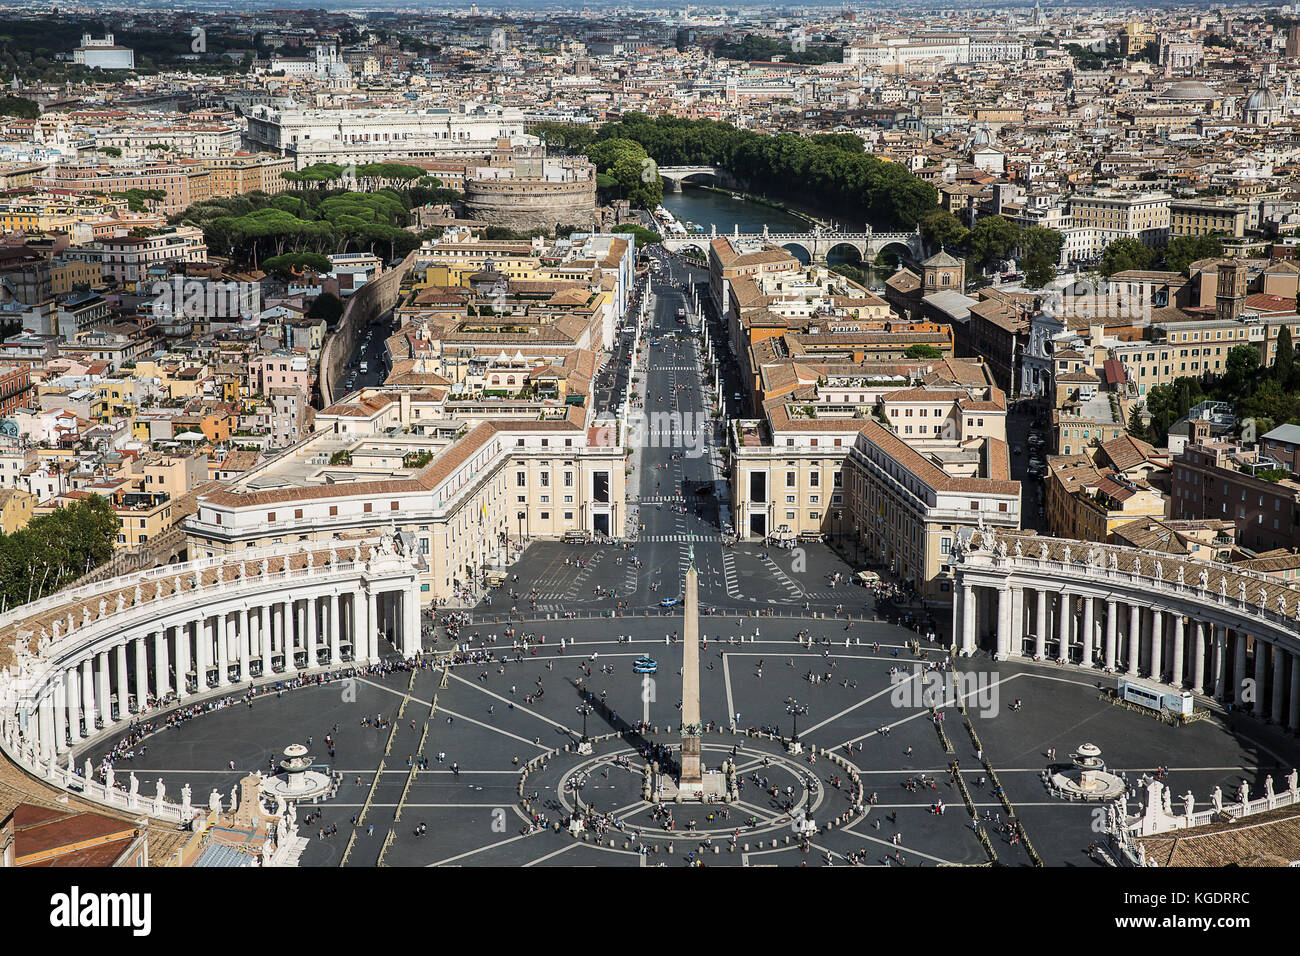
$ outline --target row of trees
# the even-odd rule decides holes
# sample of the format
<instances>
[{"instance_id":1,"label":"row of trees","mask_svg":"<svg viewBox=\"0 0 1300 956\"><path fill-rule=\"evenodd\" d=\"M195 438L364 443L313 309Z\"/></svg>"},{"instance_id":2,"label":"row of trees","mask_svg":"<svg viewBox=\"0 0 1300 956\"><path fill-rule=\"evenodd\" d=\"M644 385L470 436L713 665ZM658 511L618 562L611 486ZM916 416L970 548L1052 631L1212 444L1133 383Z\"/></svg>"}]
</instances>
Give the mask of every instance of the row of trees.
<instances>
[{"instance_id":1,"label":"row of trees","mask_svg":"<svg viewBox=\"0 0 1300 956\"><path fill-rule=\"evenodd\" d=\"M771 61L779 55L784 62L811 65L818 65L830 62L840 63L843 58L843 45L824 44L810 47L805 44L803 49L795 50L790 42L778 40L751 33L738 42L721 41L713 48L717 57L749 61Z\"/></svg>"},{"instance_id":2,"label":"row of trees","mask_svg":"<svg viewBox=\"0 0 1300 956\"><path fill-rule=\"evenodd\" d=\"M1208 235L1176 237L1159 246L1149 247L1136 238L1124 237L1109 244L1103 252L1100 267L1101 273L1106 276L1128 270L1143 270L1159 268L1187 275L1191 264L1202 259L1222 257L1223 253L1222 235L1217 233Z\"/></svg>"},{"instance_id":3,"label":"row of trees","mask_svg":"<svg viewBox=\"0 0 1300 956\"><path fill-rule=\"evenodd\" d=\"M111 558L120 523L109 502L101 496L93 495L32 519L24 528L11 534L0 533L0 602L8 609L51 593L69 584Z\"/></svg>"},{"instance_id":4,"label":"row of trees","mask_svg":"<svg viewBox=\"0 0 1300 956\"><path fill-rule=\"evenodd\" d=\"M368 252L394 259L403 257L422 243L425 234L408 231L410 204L418 199L415 193L428 187L407 188L405 201L397 190L385 189L367 193L326 190L297 190L272 196L259 192L204 201L188 207L180 217L180 222L201 227L210 250L257 267L265 260L300 254L328 255L349 252ZM313 261L300 259L286 261L291 269Z\"/></svg>"},{"instance_id":5,"label":"row of trees","mask_svg":"<svg viewBox=\"0 0 1300 956\"><path fill-rule=\"evenodd\" d=\"M1223 375L1213 378L1178 377L1172 384L1151 387L1146 394L1146 408L1151 420L1145 423L1137 408L1130 416L1128 427L1131 434L1159 445L1165 445L1170 427L1186 416L1193 407L1206 399L1231 403L1243 427L1253 428L1253 436L1258 437L1279 424L1300 424L1300 366L1296 362L1295 348L1289 327L1282 326L1277 339L1275 360L1272 366L1262 367L1259 349L1253 345L1238 345L1228 351Z\"/></svg>"},{"instance_id":6,"label":"row of trees","mask_svg":"<svg viewBox=\"0 0 1300 956\"><path fill-rule=\"evenodd\" d=\"M647 158L659 165L710 165L724 169L756 193L795 200L835 212L836 217L872 223L875 228L910 229L937 205L937 193L932 185L912 175L905 167L866 153L862 139L850 133L822 134L805 137L788 133L773 135L735 128L730 123L628 112L617 122L606 123L597 130L564 124L538 123L531 131L546 136L548 146L588 155L606 179L601 186L619 190L625 198L636 197L657 204L662 182L644 163Z\"/></svg>"}]
</instances>

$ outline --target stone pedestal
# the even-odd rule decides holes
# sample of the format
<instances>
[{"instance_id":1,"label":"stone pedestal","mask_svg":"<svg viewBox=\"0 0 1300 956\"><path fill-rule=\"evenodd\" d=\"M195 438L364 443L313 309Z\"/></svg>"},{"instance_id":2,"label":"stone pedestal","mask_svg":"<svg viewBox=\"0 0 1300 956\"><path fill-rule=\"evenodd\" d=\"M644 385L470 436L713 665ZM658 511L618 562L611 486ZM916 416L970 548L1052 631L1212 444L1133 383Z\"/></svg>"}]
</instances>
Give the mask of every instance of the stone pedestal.
<instances>
[{"instance_id":1,"label":"stone pedestal","mask_svg":"<svg viewBox=\"0 0 1300 956\"><path fill-rule=\"evenodd\" d=\"M797 740L793 740L786 743L787 752L793 755L801 754L803 750L801 742Z\"/></svg>"},{"instance_id":2,"label":"stone pedestal","mask_svg":"<svg viewBox=\"0 0 1300 956\"><path fill-rule=\"evenodd\" d=\"M593 751L591 740L580 740L577 745L577 753L581 755L591 755Z\"/></svg>"}]
</instances>

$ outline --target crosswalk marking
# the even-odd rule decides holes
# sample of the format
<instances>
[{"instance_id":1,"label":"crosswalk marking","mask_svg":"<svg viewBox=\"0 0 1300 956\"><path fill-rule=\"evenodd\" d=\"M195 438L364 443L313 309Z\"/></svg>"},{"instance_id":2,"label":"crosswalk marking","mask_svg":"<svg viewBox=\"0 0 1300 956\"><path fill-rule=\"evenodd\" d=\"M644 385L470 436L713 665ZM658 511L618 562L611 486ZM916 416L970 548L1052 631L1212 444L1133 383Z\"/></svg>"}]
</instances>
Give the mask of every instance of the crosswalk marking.
<instances>
[{"instance_id":1,"label":"crosswalk marking","mask_svg":"<svg viewBox=\"0 0 1300 956\"><path fill-rule=\"evenodd\" d=\"M715 542L720 542L722 537L718 534L696 534L682 533L684 534L645 535L638 539L643 542L672 543Z\"/></svg>"}]
</instances>

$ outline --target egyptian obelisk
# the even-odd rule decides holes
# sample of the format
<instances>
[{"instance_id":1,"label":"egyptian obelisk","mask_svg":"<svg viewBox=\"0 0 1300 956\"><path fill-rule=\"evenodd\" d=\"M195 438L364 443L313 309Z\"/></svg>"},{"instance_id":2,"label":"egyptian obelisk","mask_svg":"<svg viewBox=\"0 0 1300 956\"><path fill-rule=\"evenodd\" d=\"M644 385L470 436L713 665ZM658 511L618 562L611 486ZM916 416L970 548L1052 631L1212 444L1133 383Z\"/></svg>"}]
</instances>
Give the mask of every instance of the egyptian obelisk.
<instances>
[{"instance_id":1,"label":"egyptian obelisk","mask_svg":"<svg viewBox=\"0 0 1300 956\"><path fill-rule=\"evenodd\" d=\"M679 790L684 792L699 791L703 785L701 761L701 739L702 731L700 711L698 595L698 576L694 564L692 546L684 588L684 602L682 692L682 724L681 728L682 746Z\"/></svg>"}]
</instances>

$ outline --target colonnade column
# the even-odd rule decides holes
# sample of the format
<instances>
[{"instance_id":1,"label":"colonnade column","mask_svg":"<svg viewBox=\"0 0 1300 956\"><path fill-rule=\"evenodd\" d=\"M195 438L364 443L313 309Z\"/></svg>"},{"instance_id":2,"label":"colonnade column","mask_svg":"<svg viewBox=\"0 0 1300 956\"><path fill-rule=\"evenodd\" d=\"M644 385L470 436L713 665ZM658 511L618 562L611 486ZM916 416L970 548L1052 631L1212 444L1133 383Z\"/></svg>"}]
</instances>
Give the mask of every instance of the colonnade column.
<instances>
[{"instance_id":1,"label":"colonnade column","mask_svg":"<svg viewBox=\"0 0 1300 956\"><path fill-rule=\"evenodd\" d=\"M1193 693L1203 693L1204 686L1206 647L1205 622L1198 621L1195 625L1195 630L1193 654L1192 681L1191 689Z\"/></svg>"},{"instance_id":2,"label":"colonnade column","mask_svg":"<svg viewBox=\"0 0 1300 956\"><path fill-rule=\"evenodd\" d=\"M1257 637L1253 640L1254 658L1254 666L1255 698L1251 709L1257 717L1264 717L1264 707L1267 672L1266 662L1267 656L1265 649L1267 645Z\"/></svg>"},{"instance_id":3,"label":"colonnade column","mask_svg":"<svg viewBox=\"0 0 1300 956\"><path fill-rule=\"evenodd\" d=\"M1174 619L1174 628L1173 651L1171 664L1170 683L1179 688L1184 686L1183 670L1184 662L1184 618L1181 614L1177 614Z\"/></svg>"},{"instance_id":4,"label":"colonnade column","mask_svg":"<svg viewBox=\"0 0 1300 956\"><path fill-rule=\"evenodd\" d=\"M1128 640L1128 655L1126 673L1130 676L1137 676L1140 662L1141 638L1141 615L1140 608L1136 605L1129 605L1129 623L1127 636Z\"/></svg>"},{"instance_id":5,"label":"colonnade column","mask_svg":"<svg viewBox=\"0 0 1300 956\"><path fill-rule=\"evenodd\" d=\"M259 605L257 618L258 624L259 655L261 666L261 675L264 679L268 678L273 674L271 657L272 651L272 619L273 615L271 607L267 605Z\"/></svg>"},{"instance_id":6,"label":"colonnade column","mask_svg":"<svg viewBox=\"0 0 1300 956\"><path fill-rule=\"evenodd\" d=\"M297 601L291 600L284 602L281 606L282 643L285 659L285 674L291 674L296 673L296 666L295 629L298 622Z\"/></svg>"},{"instance_id":7,"label":"colonnade column","mask_svg":"<svg viewBox=\"0 0 1300 956\"><path fill-rule=\"evenodd\" d=\"M119 719L125 719L130 712L129 703L130 692L128 678L127 643L123 641L117 645L116 679L116 690L119 700Z\"/></svg>"},{"instance_id":8,"label":"colonnade column","mask_svg":"<svg viewBox=\"0 0 1300 956\"><path fill-rule=\"evenodd\" d=\"M1117 662L1117 622L1116 618L1118 606L1114 599L1107 599L1106 612L1107 617L1104 656L1104 666L1107 671L1115 671Z\"/></svg>"},{"instance_id":9,"label":"colonnade column","mask_svg":"<svg viewBox=\"0 0 1300 956\"><path fill-rule=\"evenodd\" d=\"M381 645L378 634L379 621L378 592L367 592L367 615L365 639L372 659L378 659L381 654ZM974 610L973 600L964 606L964 612L969 626L965 627L963 633L963 640L973 644ZM969 597L969 585L967 593Z\"/></svg>"},{"instance_id":10,"label":"colonnade column","mask_svg":"<svg viewBox=\"0 0 1300 956\"><path fill-rule=\"evenodd\" d=\"M1040 587L1037 591L1037 602L1035 628L1035 647L1034 654L1037 659L1041 660L1045 658L1046 649L1047 611L1047 591Z\"/></svg>"},{"instance_id":11,"label":"colonnade column","mask_svg":"<svg viewBox=\"0 0 1300 956\"><path fill-rule=\"evenodd\" d=\"M976 645L975 636L975 601L974 586L967 584L963 585L962 600L961 654L968 656L973 654ZM376 607L376 595L372 593L368 598L369 603L370 639L374 639L377 618Z\"/></svg>"},{"instance_id":12,"label":"colonnade column","mask_svg":"<svg viewBox=\"0 0 1300 956\"><path fill-rule=\"evenodd\" d=\"M307 617L307 632L308 636L307 645L307 660L306 665L308 669L316 666L317 660L318 622L317 618L318 610L317 600L313 597L308 597L305 602L305 610Z\"/></svg>"},{"instance_id":13,"label":"colonnade column","mask_svg":"<svg viewBox=\"0 0 1300 956\"><path fill-rule=\"evenodd\" d=\"M68 746L66 742L67 731L66 694L67 689L65 680L54 681L53 704L54 730L54 753L57 757L67 750Z\"/></svg>"},{"instance_id":14,"label":"colonnade column","mask_svg":"<svg viewBox=\"0 0 1300 956\"><path fill-rule=\"evenodd\" d=\"M145 637L135 638L136 652L136 672L135 679L137 703L137 712L143 712L147 705L148 695L148 683L147 646Z\"/></svg>"},{"instance_id":15,"label":"colonnade column","mask_svg":"<svg viewBox=\"0 0 1300 956\"><path fill-rule=\"evenodd\" d=\"M330 667L338 667L341 663L340 645L342 637L342 596L336 593L330 597L327 604L330 609L330 630L329 635L330 657Z\"/></svg>"},{"instance_id":16,"label":"colonnade column","mask_svg":"<svg viewBox=\"0 0 1300 956\"><path fill-rule=\"evenodd\" d=\"M63 675L65 686L65 702L70 736L75 747L81 736L80 727L79 672L76 665L67 669Z\"/></svg>"},{"instance_id":17,"label":"colonnade column","mask_svg":"<svg viewBox=\"0 0 1300 956\"><path fill-rule=\"evenodd\" d=\"M99 716L104 727L108 727L113 721L111 709L111 686L109 670L110 660L108 652L102 650L98 655L98 696Z\"/></svg>"},{"instance_id":18,"label":"colonnade column","mask_svg":"<svg viewBox=\"0 0 1300 956\"><path fill-rule=\"evenodd\" d=\"M1083 596L1084 612L1082 628L1082 639L1081 662L1084 667L1091 667L1094 663L1094 631L1095 627L1094 614L1095 599L1090 596Z\"/></svg>"},{"instance_id":19,"label":"colonnade column","mask_svg":"<svg viewBox=\"0 0 1300 956\"><path fill-rule=\"evenodd\" d=\"M1276 643L1271 645L1272 651L1273 677L1271 699L1271 711L1270 716L1273 723L1278 724L1282 723L1285 670L1285 656L1281 647Z\"/></svg>"},{"instance_id":20,"label":"colonnade column","mask_svg":"<svg viewBox=\"0 0 1300 956\"><path fill-rule=\"evenodd\" d=\"M86 737L93 737L96 731L95 722L96 713L95 700L94 669L94 655L90 655L83 662L81 666L82 710L86 727Z\"/></svg>"},{"instance_id":21,"label":"colonnade column","mask_svg":"<svg viewBox=\"0 0 1300 956\"><path fill-rule=\"evenodd\" d=\"M187 678L191 665L191 626L197 632L198 625L197 621L190 621L177 627L176 632L176 691L179 699L183 699L188 696Z\"/></svg>"},{"instance_id":22,"label":"colonnade column","mask_svg":"<svg viewBox=\"0 0 1300 956\"><path fill-rule=\"evenodd\" d=\"M1300 730L1300 655L1289 653L1291 670L1290 677L1290 688L1289 709L1287 727L1293 731Z\"/></svg>"},{"instance_id":23,"label":"colonnade column","mask_svg":"<svg viewBox=\"0 0 1300 956\"><path fill-rule=\"evenodd\" d=\"M1234 693L1234 703L1239 706L1244 702L1245 685L1243 679L1246 672L1246 636L1238 631L1234 639L1234 662L1233 671Z\"/></svg>"},{"instance_id":24,"label":"colonnade column","mask_svg":"<svg viewBox=\"0 0 1300 956\"><path fill-rule=\"evenodd\" d=\"M1152 609L1151 651L1149 672L1151 679L1158 681L1162 680L1163 670L1162 652L1163 612L1158 609Z\"/></svg>"},{"instance_id":25,"label":"colonnade column","mask_svg":"<svg viewBox=\"0 0 1300 956\"><path fill-rule=\"evenodd\" d=\"M1012 617L1011 600L1012 596L1010 587L1004 583L998 590L996 637L996 650L999 660L1003 660L1007 657L1011 639L1011 621ZM403 608L405 614L409 601L404 599Z\"/></svg>"},{"instance_id":26,"label":"colonnade column","mask_svg":"<svg viewBox=\"0 0 1300 956\"><path fill-rule=\"evenodd\" d=\"M160 700L166 697L170 690L169 657L167 642L167 630L165 626L158 632L155 644L155 679L156 693Z\"/></svg>"},{"instance_id":27,"label":"colonnade column","mask_svg":"<svg viewBox=\"0 0 1300 956\"><path fill-rule=\"evenodd\" d=\"M1214 693L1215 698L1221 702L1226 702L1226 628L1220 625L1213 625L1213 633Z\"/></svg>"},{"instance_id":28,"label":"colonnade column","mask_svg":"<svg viewBox=\"0 0 1300 956\"><path fill-rule=\"evenodd\" d=\"M1069 650L1071 623L1070 619L1073 613L1072 598L1068 593L1062 592L1058 597L1057 607L1058 619L1058 638L1059 642L1058 659L1063 662L1069 663Z\"/></svg>"},{"instance_id":29,"label":"colonnade column","mask_svg":"<svg viewBox=\"0 0 1300 956\"><path fill-rule=\"evenodd\" d=\"M208 632L208 620L206 615L198 621L196 628L196 661L197 689L200 694L206 693L208 689L207 677L212 654L212 639Z\"/></svg>"}]
</instances>

